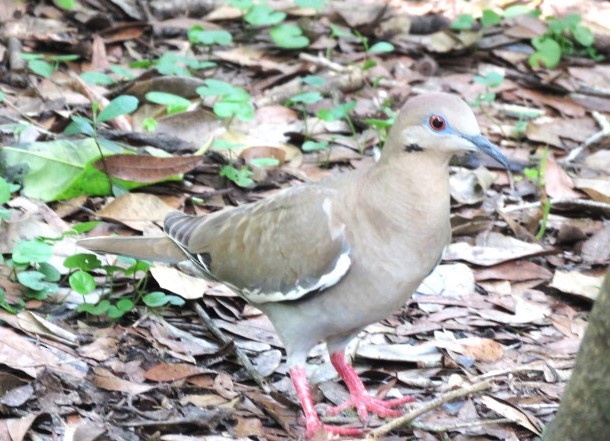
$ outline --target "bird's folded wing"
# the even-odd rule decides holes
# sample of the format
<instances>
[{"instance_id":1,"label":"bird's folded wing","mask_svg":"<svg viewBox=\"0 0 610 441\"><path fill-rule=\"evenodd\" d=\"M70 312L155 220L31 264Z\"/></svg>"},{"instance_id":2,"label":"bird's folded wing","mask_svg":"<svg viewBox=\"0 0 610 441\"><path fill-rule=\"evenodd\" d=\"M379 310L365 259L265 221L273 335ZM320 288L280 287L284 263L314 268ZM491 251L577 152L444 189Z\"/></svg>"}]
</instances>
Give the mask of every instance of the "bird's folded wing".
<instances>
[{"instance_id":1,"label":"bird's folded wing","mask_svg":"<svg viewBox=\"0 0 610 441\"><path fill-rule=\"evenodd\" d=\"M333 214L331 202L334 190L315 186L303 186L285 190L267 199L251 204L201 217L188 216L181 213L170 213L165 220L165 230L207 275L228 285L247 300L256 303L295 300L309 293L325 289L337 283L348 272L351 262L349 244L345 236L345 228Z\"/></svg>"},{"instance_id":2,"label":"bird's folded wing","mask_svg":"<svg viewBox=\"0 0 610 441\"><path fill-rule=\"evenodd\" d=\"M120 237L109 236L105 237L96 237L81 239L76 244L92 251L117 254L145 260L151 260L169 263L177 263L188 259L188 257L182 250L173 240L166 236L152 237Z\"/></svg>"}]
</instances>

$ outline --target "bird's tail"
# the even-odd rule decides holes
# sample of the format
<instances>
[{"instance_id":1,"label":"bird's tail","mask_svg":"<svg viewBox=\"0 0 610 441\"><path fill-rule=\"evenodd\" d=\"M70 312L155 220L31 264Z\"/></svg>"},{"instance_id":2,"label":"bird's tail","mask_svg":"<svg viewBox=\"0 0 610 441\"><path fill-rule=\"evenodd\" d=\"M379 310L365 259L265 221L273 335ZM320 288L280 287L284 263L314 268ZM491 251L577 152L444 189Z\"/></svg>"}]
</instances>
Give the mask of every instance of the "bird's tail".
<instances>
[{"instance_id":1,"label":"bird's tail","mask_svg":"<svg viewBox=\"0 0 610 441\"><path fill-rule=\"evenodd\" d=\"M156 237L95 237L82 239L77 241L77 245L92 251L121 255L146 260L151 260L169 263L177 263L188 259L178 245L167 236L160 236Z\"/></svg>"}]
</instances>

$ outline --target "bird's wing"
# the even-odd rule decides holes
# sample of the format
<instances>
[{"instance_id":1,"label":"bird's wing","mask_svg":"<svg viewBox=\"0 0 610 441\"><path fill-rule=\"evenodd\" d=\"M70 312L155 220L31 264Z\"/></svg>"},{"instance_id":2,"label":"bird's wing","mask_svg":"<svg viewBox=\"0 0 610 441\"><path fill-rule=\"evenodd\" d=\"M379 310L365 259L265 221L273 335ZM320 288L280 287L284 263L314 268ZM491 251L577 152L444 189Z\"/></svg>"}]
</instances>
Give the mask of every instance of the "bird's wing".
<instances>
[{"instance_id":1,"label":"bird's wing","mask_svg":"<svg viewBox=\"0 0 610 441\"><path fill-rule=\"evenodd\" d=\"M247 300L256 303L296 300L309 293L322 290L336 284L347 272L351 264L349 244L345 236L344 226L333 216L331 203L335 190L308 185L282 191L273 196L255 203L201 217L189 216L178 212L169 214L165 221L165 231L189 256L194 263L209 276L228 285Z\"/></svg>"},{"instance_id":2,"label":"bird's wing","mask_svg":"<svg viewBox=\"0 0 610 441\"><path fill-rule=\"evenodd\" d=\"M172 240L166 236L150 237L127 237L107 236L105 237L94 237L77 240L77 245L92 251L116 254L127 256L139 259L159 261L169 263L176 263L189 259L179 246Z\"/></svg>"}]
</instances>

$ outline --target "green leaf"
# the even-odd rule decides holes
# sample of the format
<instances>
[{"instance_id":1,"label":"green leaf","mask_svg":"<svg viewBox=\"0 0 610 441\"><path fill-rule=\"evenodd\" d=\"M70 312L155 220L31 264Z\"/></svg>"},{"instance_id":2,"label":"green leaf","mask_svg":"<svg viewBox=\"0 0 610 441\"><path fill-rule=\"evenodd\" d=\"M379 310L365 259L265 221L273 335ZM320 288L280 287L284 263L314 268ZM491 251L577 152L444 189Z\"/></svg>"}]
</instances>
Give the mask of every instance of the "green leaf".
<instances>
[{"instance_id":1,"label":"green leaf","mask_svg":"<svg viewBox=\"0 0 610 441\"><path fill-rule=\"evenodd\" d=\"M253 172L246 167L238 169L230 165L226 165L220 170L219 175L223 177L226 177L237 185L241 187L246 188L251 186L255 183L251 178Z\"/></svg>"},{"instance_id":2,"label":"green leaf","mask_svg":"<svg viewBox=\"0 0 610 441\"><path fill-rule=\"evenodd\" d=\"M472 15L468 14L460 14L451 24L450 28L457 30L471 30L474 24L474 19Z\"/></svg>"},{"instance_id":3,"label":"green leaf","mask_svg":"<svg viewBox=\"0 0 610 441\"><path fill-rule=\"evenodd\" d=\"M41 262L38 266L41 273L45 276L44 280L48 282L58 282L61 278L61 274L57 268L51 264L47 262Z\"/></svg>"},{"instance_id":4,"label":"green leaf","mask_svg":"<svg viewBox=\"0 0 610 441\"><path fill-rule=\"evenodd\" d=\"M309 39L303 35L301 28L295 25L285 24L271 28L269 32L272 39L277 46L286 49L297 49L305 47L309 45Z\"/></svg>"},{"instance_id":5,"label":"green leaf","mask_svg":"<svg viewBox=\"0 0 610 441\"><path fill-rule=\"evenodd\" d=\"M47 57L48 61L61 62L74 61L79 59L80 57L79 55L73 54L69 54L65 55L52 55Z\"/></svg>"},{"instance_id":6,"label":"green leaf","mask_svg":"<svg viewBox=\"0 0 610 441\"><path fill-rule=\"evenodd\" d=\"M136 97L128 95L122 95L115 98L101 111L97 117L97 122L102 122L110 120L122 115L130 114L138 108L138 100Z\"/></svg>"},{"instance_id":7,"label":"green leaf","mask_svg":"<svg viewBox=\"0 0 610 441\"><path fill-rule=\"evenodd\" d=\"M12 258L15 263L38 263L47 261L53 256L53 247L43 242L36 240L22 240L17 243L12 253Z\"/></svg>"},{"instance_id":8,"label":"green leaf","mask_svg":"<svg viewBox=\"0 0 610 441\"><path fill-rule=\"evenodd\" d=\"M101 221L89 221L87 222L83 222L72 225L71 229L77 233L78 234L83 234L91 230L95 227L101 223Z\"/></svg>"},{"instance_id":9,"label":"green leaf","mask_svg":"<svg viewBox=\"0 0 610 441\"><path fill-rule=\"evenodd\" d=\"M98 146L92 138L76 140L62 139L54 141L33 143L18 147L4 146L0 152L0 159L6 167L14 167L25 171L22 194L28 197L39 199L46 202L50 201L68 199L82 194L95 195L109 195L110 189L107 176L90 164L100 158ZM129 189L140 187L145 184L113 179L113 182L121 183L125 187ZM114 153L102 145L102 151L106 156Z\"/></svg>"},{"instance_id":10,"label":"green leaf","mask_svg":"<svg viewBox=\"0 0 610 441\"><path fill-rule=\"evenodd\" d=\"M80 253L68 257L65 259L63 264L65 268L71 269L75 269L77 268L84 271L90 271L101 267L102 265L101 261L97 257L96 255L88 253Z\"/></svg>"},{"instance_id":11,"label":"green leaf","mask_svg":"<svg viewBox=\"0 0 610 441\"><path fill-rule=\"evenodd\" d=\"M208 96L221 96L234 94L237 88L230 84L226 82L220 80L212 79L206 79L204 82L205 86L201 86L196 89L196 91L199 95L203 97Z\"/></svg>"},{"instance_id":12,"label":"green leaf","mask_svg":"<svg viewBox=\"0 0 610 441\"><path fill-rule=\"evenodd\" d=\"M22 271L17 274L17 279L21 285L25 286L36 291L44 290L48 286L42 281L45 279L45 275L38 271Z\"/></svg>"},{"instance_id":13,"label":"green leaf","mask_svg":"<svg viewBox=\"0 0 610 441\"><path fill-rule=\"evenodd\" d=\"M144 130L148 132L152 132L156 130L158 124L157 120L153 118L147 117L142 122L142 126Z\"/></svg>"},{"instance_id":14,"label":"green leaf","mask_svg":"<svg viewBox=\"0 0 610 441\"><path fill-rule=\"evenodd\" d=\"M500 86L504 79L504 75L501 73L492 71L483 76L474 76L474 83L481 84L489 88L494 88Z\"/></svg>"},{"instance_id":15,"label":"green leaf","mask_svg":"<svg viewBox=\"0 0 610 441\"><path fill-rule=\"evenodd\" d=\"M243 102L242 100L234 101L229 97L225 97L218 101L214 104L213 109L214 113L220 118L224 119L227 118L236 117L243 121L251 121L254 117L254 108L252 104L248 102Z\"/></svg>"},{"instance_id":16,"label":"green leaf","mask_svg":"<svg viewBox=\"0 0 610 441\"><path fill-rule=\"evenodd\" d=\"M253 5L253 0L229 0L229 3L233 6L241 10L245 10L250 9Z\"/></svg>"},{"instance_id":17,"label":"green leaf","mask_svg":"<svg viewBox=\"0 0 610 441\"><path fill-rule=\"evenodd\" d=\"M101 301L96 305L85 303L78 306L77 311L81 312L85 312L97 316L105 314L111 305L109 301L105 299Z\"/></svg>"},{"instance_id":18,"label":"green leaf","mask_svg":"<svg viewBox=\"0 0 610 441\"><path fill-rule=\"evenodd\" d=\"M314 87L320 87L324 86L325 83L326 85L326 79L320 76L314 75L309 75L302 78L301 81L304 83Z\"/></svg>"},{"instance_id":19,"label":"green leaf","mask_svg":"<svg viewBox=\"0 0 610 441\"><path fill-rule=\"evenodd\" d=\"M10 188L8 183L4 178L0 176L0 205L5 203L10 200L11 196L11 193Z\"/></svg>"},{"instance_id":20,"label":"green leaf","mask_svg":"<svg viewBox=\"0 0 610 441\"><path fill-rule=\"evenodd\" d=\"M594 42L594 35L591 30L587 27L579 25L573 29L572 33L576 41L583 46L587 47L592 45Z\"/></svg>"},{"instance_id":21,"label":"green leaf","mask_svg":"<svg viewBox=\"0 0 610 441\"><path fill-rule=\"evenodd\" d=\"M517 4L507 8L504 12L504 16L506 19L521 15L528 14L531 12L527 5L523 4Z\"/></svg>"},{"instance_id":22,"label":"green leaf","mask_svg":"<svg viewBox=\"0 0 610 441\"><path fill-rule=\"evenodd\" d=\"M188 37L190 42L194 44L202 44L209 45L216 44L225 46L232 44L232 35L228 32L224 30L205 30L201 25L197 25L192 27L188 31Z\"/></svg>"},{"instance_id":23,"label":"green leaf","mask_svg":"<svg viewBox=\"0 0 610 441\"><path fill-rule=\"evenodd\" d=\"M326 109L321 109L315 114L321 119L328 122L336 121L344 118L348 116L350 111L354 109L357 103L355 101L351 101L337 106L330 110Z\"/></svg>"},{"instance_id":24,"label":"green leaf","mask_svg":"<svg viewBox=\"0 0 610 441\"><path fill-rule=\"evenodd\" d=\"M232 149L243 147L245 145L242 143L235 143L220 139L215 139L212 145L212 148L217 150Z\"/></svg>"},{"instance_id":25,"label":"green leaf","mask_svg":"<svg viewBox=\"0 0 610 441\"><path fill-rule=\"evenodd\" d=\"M248 23L254 26L268 26L277 24L283 21L286 17L286 13L278 11L267 5L262 4L253 6L244 16L244 20Z\"/></svg>"},{"instance_id":26,"label":"green leaf","mask_svg":"<svg viewBox=\"0 0 610 441\"><path fill-rule=\"evenodd\" d=\"M310 152L323 150L327 148L329 143L328 141L321 141L317 142L309 140L303 143L301 147L304 152Z\"/></svg>"},{"instance_id":27,"label":"green leaf","mask_svg":"<svg viewBox=\"0 0 610 441\"><path fill-rule=\"evenodd\" d=\"M103 73L97 72L83 72L80 76L86 84L93 85L99 85L108 86L113 84L116 82L108 75Z\"/></svg>"},{"instance_id":28,"label":"green leaf","mask_svg":"<svg viewBox=\"0 0 610 441\"><path fill-rule=\"evenodd\" d=\"M482 13L481 22L481 24L485 27L489 27L497 25L501 23L502 17L501 15L492 10L488 9L484 9Z\"/></svg>"},{"instance_id":29,"label":"green leaf","mask_svg":"<svg viewBox=\"0 0 610 441\"><path fill-rule=\"evenodd\" d=\"M82 134L88 136L95 136L95 131L92 124L92 121L87 118L77 115L73 115L71 123L68 125L64 131L64 135L73 135Z\"/></svg>"},{"instance_id":30,"label":"green leaf","mask_svg":"<svg viewBox=\"0 0 610 441\"><path fill-rule=\"evenodd\" d=\"M127 312L132 310L135 306L134 302L130 299L126 298L121 298L123 299L118 300L116 304L116 306L120 311Z\"/></svg>"},{"instance_id":31,"label":"green leaf","mask_svg":"<svg viewBox=\"0 0 610 441\"><path fill-rule=\"evenodd\" d=\"M317 11L321 11L324 7L327 1L328 0L295 0L295 4L301 8L311 8Z\"/></svg>"},{"instance_id":32,"label":"green leaf","mask_svg":"<svg viewBox=\"0 0 610 441\"><path fill-rule=\"evenodd\" d=\"M524 168L523 171L524 176L528 178L533 181L537 181L539 177L539 170L536 168Z\"/></svg>"},{"instance_id":33,"label":"green leaf","mask_svg":"<svg viewBox=\"0 0 610 441\"><path fill-rule=\"evenodd\" d=\"M253 166L262 167L275 167L279 165L280 165L280 161L276 158L272 158L264 157L262 158L254 158L250 160L249 159L249 164Z\"/></svg>"},{"instance_id":34,"label":"green leaf","mask_svg":"<svg viewBox=\"0 0 610 441\"><path fill-rule=\"evenodd\" d=\"M46 78L50 78L55 70L55 67L51 64L43 60L33 60L28 62L28 68L34 73L42 77Z\"/></svg>"},{"instance_id":35,"label":"green leaf","mask_svg":"<svg viewBox=\"0 0 610 441\"><path fill-rule=\"evenodd\" d=\"M4 92L0 91L0 102L1 104L4 100L4 96L5 98Z\"/></svg>"},{"instance_id":36,"label":"green leaf","mask_svg":"<svg viewBox=\"0 0 610 441\"><path fill-rule=\"evenodd\" d=\"M549 38L544 39L536 38L532 40L533 46L537 49L535 53L530 56L528 61L533 68L538 68L542 62L547 68L551 69L557 66L561 58L562 54L560 45L554 40Z\"/></svg>"},{"instance_id":37,"label":"green leaf","mask_svg":"<svg viewBox=\"0 0 610 441\"><path fill-rule=\"evenodd\" d=\"M150 293L143 296L142 300L145 305L149 307L160 307L166 305L169 301L169 297L163 292L159 291L155 291Z\"/></svg>"},{"instance_id":38,"label":"green leaf","mask_svg":"<svg viewBox=\"0 0 610 441\"><path fill-rule=\"evenodd\" d=\"M368 49L369 54L370 53L388 53L394 51L395 47L391 43L383 41L376 43Z\"/></svg>"},{"instance_id":39,"label":"green leaf","mask_svg":"<svg viewBox=\"0 0 610 441\"><path fill-rule=\"evenodd\" d=\"M288 102L291 105L298 103L308 104L312 104L321 101L323 98L322 93L315 91L311 92L307 92L296 95L289 99Z\"/></svg>"},{"instance_id":40,"label":"green leaf","mask_svg":"<svg viewBox=\"0 0 610 441\"><path fill-rule=\"evenodd\" d=\"M187 99L177 95L165 92L151 91L146 94L145 96L148 101L158 104L167 106L167 113L172 114L184 111L191 105L191 102Z\"/></svg>"},{"instance_id":41,"label":"green leaf","mask_svg":"<svg viewBox=\"0 0 610 441\"><path fill-rule=\"evenodd\" d=\"M75 8L76 4L76 0L53 0L53 1L59 8L67 10L72 10Z\"/></svg>"},{"instance_id":42,"label":"green leaf","mask_svg":"<svg viewBox=\"0 0 610 441\"><path fill-rule=\"evenodd\" d=\"M92 275L82 270L78 270L70 275L68 281L71 287L80 294L85 295L93 291L96 287L95 280Z\"/></svg>"},{"instance_id":43,"label":"green leaf","mask_svg":"<svg viewBox=\"0 0 610 441\"><path fill-rule=\"evenodd\" d=\"M130 80L136 79L136 75L135 75L127 68L123 66L119 66L113 65L114 66L110 66L110 70L121 77L121 79Z\"/></svg>"}]
</instances>

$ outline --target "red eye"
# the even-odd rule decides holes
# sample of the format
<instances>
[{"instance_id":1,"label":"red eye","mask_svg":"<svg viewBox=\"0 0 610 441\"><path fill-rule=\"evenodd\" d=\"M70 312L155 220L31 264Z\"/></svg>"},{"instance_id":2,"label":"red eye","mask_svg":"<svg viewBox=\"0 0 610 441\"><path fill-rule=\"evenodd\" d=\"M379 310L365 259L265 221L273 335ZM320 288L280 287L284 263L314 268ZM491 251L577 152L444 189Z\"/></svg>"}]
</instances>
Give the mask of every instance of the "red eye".
<instances>
[{"instance_id":1,"label":"red eye","mask_svg":"<svg viewBox=\"0 0 610 441\"><path fill-rule=\"evenodd\" d=\"M440 131L444 129L445 129L446 125L444 118L438 115L432 115L429 120L429 124L432 129L436 131Z\"/></svg>"}]
</instances>

